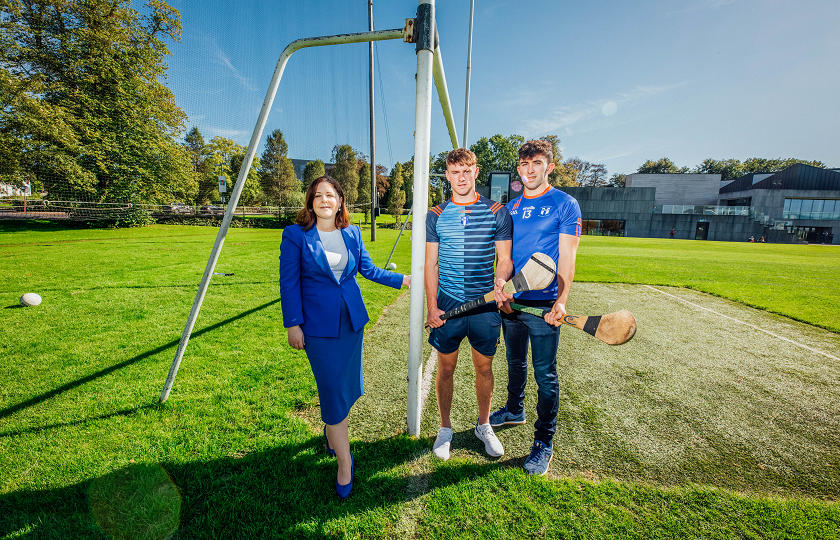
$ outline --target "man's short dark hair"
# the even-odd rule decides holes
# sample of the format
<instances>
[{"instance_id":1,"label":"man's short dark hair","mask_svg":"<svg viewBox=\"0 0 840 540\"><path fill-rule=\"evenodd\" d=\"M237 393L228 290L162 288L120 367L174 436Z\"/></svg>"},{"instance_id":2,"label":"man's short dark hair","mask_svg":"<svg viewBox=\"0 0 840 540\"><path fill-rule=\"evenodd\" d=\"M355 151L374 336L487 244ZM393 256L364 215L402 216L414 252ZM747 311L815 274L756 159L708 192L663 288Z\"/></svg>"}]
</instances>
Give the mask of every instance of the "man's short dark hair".
<instances>
[{"instance_id":1,"label":"man's short dark hair","mask_svg":"<svg viewBox=\"0 0 840 540\"><path fill-rule=\"evenodd\" d=\"M530 140L521 146L518 152L519 160L528 159L532 159L539 155L544 155L547 159L547 164L553 162L553 152L551 143L544 140Z\"/></svg>"}]
</instances>

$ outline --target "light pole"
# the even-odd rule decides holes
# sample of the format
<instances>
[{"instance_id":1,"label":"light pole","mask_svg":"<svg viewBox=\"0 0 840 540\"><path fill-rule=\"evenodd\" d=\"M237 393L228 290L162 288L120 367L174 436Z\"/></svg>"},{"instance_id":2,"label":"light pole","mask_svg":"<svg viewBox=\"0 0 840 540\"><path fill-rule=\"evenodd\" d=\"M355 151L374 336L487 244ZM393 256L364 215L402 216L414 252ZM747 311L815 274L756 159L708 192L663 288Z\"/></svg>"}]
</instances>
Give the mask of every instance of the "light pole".
<instances>
[{"instance_id":1,"label":"light pole","mask_svg":"<svg viewBox=\"0 0 840 540\"><path fill-rule=\"evenodd\" d=\"M376 173L375 146L375 130L374 107L374 44L372 40L369 43L369 75L370 105L370 132L371 156L371 242L376 241L376 218L377 198ZM369 0L369 31L374 31L372 7L373 0Z\"/></svg>"},{"instance_id":2,"label":"light pole","mask_svg":"<svg viewBox=\"0 0 840 540\"><path fill-rule=\"evenodd\" d=\"M468 49L467 65L466 70L466 85L465 108L464 131L462 148L467 148L468 132L469 103L470 93L471 58L472 35L473 27L474 4L474 0L471 0L470 5Z\"/></svg>"}]
</instances>

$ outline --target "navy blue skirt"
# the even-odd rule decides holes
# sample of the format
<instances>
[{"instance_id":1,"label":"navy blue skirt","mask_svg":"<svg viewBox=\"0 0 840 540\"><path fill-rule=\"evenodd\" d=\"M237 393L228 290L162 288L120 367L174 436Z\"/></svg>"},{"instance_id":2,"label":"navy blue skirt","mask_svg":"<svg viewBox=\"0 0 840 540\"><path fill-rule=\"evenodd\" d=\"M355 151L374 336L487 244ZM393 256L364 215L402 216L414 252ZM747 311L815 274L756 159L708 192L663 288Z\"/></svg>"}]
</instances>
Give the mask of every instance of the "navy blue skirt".
<instances>
[{"instance_id":1,"label":"navy blue skirt","mask_svg":"<svg viewBox=\"0 0 840 540\"><path fill-rule=\"evenodd\" d=\"M342 297L340 308L339 336L335 338L305 336L305 350L315 377L319 395L322 420L329 425L338 424L348 416L351 407L360 396L364 394L362 367L362 356L364 329L354 332L346 303Z\"/></svg>"}]
</instances>

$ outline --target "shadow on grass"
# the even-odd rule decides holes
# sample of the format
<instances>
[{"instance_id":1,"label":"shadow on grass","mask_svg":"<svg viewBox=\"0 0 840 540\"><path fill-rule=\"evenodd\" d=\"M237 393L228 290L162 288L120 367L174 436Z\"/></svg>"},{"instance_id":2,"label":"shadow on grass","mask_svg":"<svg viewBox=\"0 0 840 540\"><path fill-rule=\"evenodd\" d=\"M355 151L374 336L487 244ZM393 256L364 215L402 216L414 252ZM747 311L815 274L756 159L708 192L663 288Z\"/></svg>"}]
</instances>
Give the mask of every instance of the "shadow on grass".
<instances>
[{"instance_id":1,"label":"shadow on grass","mask_svg":"<svg viewBox=\"0 0 840 540\"><path fill-rule=\"evenodd\" d=\"M403 517L402 509L394 508L423 494L407 487L417 483L428 484L426 474L413 478L392 471L411 460L421 451L428 451L428 443L401 436L370 442L354 441L351 445L356 461L353 493L343 502L335 494L336 460L327 456L322 437L316 436L303 443L285 445L263 452L252 453L240 459L225 458L207 462L161 463L181 493L180 527L172 538L320 538L338 536L367 537L394 537L398 535L397 524ZM22 490L0 496L0 536L16 534L16 538L31 539L45 537L75 538L100 534L91 515L88 494L95 479L52 490ZM493 465L466 465L434 479L436 488L483 476L497 468ZM140 465L128 465L124 470Z\"/></svg>"},{"instance_id":2,"label":"shadow on grass","mask_svg":"<svg viewBox=\"0 0 840 540\"><path fill-rule=\"evenodd\" d=\"M200 277L198 282L192 281L188 283L173 283L150 285L128 285L100 286L88 287L84 285L76 285L85 293L93 291L106 291L140 289L188 289L197 290L200 283ZM214 276L214 280L211 280L210 287L221 287L238 286L261 285L259 286L278 284L278 279L271 279L259 281L242 281L232 280L228 283L219 282L219 280L230 280L230 276ZM39 288L38 291L41 295L48 292L54 292L65 294L73 290L66 287L53 287L51 288ZM16 305L5 307L5 309L9 309L24 306Z\"/></svg>"},{"instance_id":3,"label":"shadow on grass","mask_svg":"<svg viewBox=\"0 0 840 540\"><path fill-rule=\"evenodd\" d=\"M86 225L79 225L83 222L73 222L65 221L61 222L35 219L4 219L0 221L0 232L58 232L70 230L86 229L91 228Z\"/></svg>"},{"instance_id":4,"label":"shadow on grass","mask_svg":"<svg viewBox=\"0 0 840 540\"><path fill-rule=\"evenodd\" d=\"M39 404L49 399L72 389L110 374L123 368L177 346L181 338L178 338L152 350L133 357L129 359L76 380L12 406L0 410L0 419L5 418L22 410ZM191 340L195 338L269 307L279 302L279 298L266 303L214 324L208 327L192 333Z\"/></svg>"}]
</instances>

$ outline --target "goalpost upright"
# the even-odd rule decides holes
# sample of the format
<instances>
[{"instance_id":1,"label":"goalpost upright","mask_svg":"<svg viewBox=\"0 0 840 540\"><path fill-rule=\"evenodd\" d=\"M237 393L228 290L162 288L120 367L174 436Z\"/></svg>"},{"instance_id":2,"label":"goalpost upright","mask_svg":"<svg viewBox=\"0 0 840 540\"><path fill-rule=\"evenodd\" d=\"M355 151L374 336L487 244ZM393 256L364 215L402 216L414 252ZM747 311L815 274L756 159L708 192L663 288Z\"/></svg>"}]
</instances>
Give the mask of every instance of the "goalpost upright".
<instances>
[{"instance_id":1,"label":"goalpost upright","mask_svg":"<svg viewBox=\"0 0 840 540\"><path fill-rule=\"evenodd\" d=\"M420 388L422 377L422 360L425 290L424 282L425 254L425 223L429 185L429 161L422 156L430 156L430 138L432 83L436 85L453 148L457 148L457 138L437 38L434 15L434 0L419 0L417 19L407 19L405 28L300 39L289 44L282 53L278 61L248 147L236 184L206 267L159 400L164 403L168 398L207 290L247 176L254 159L269 113L288 59L297 50L310 47L398 39L411 43L416 41L417 65L415 128L413 223L411 268L414 285L411 289L410 310L408 395L408 430L411 435L419 435L421 413Z\"/></svg>"},{"instance_id":2,"label":"goalpost upright","mask_svg":"<svg viewBox=\"0 0 840 540\"><path fill-rule=\"evenodd\" d=\"M434 0L421 0L418 7L416 48L417 56L415 129L413 205L411 264L412 285L410 295L407 425L409 434L415 436L419 435L422 414L421 395L422 372L423 368L422 355L424 336L425 272L426 216L428 205L428 189L429 167L430 143L431 108L434 54Z\"/></svg>"}]
</instances>

